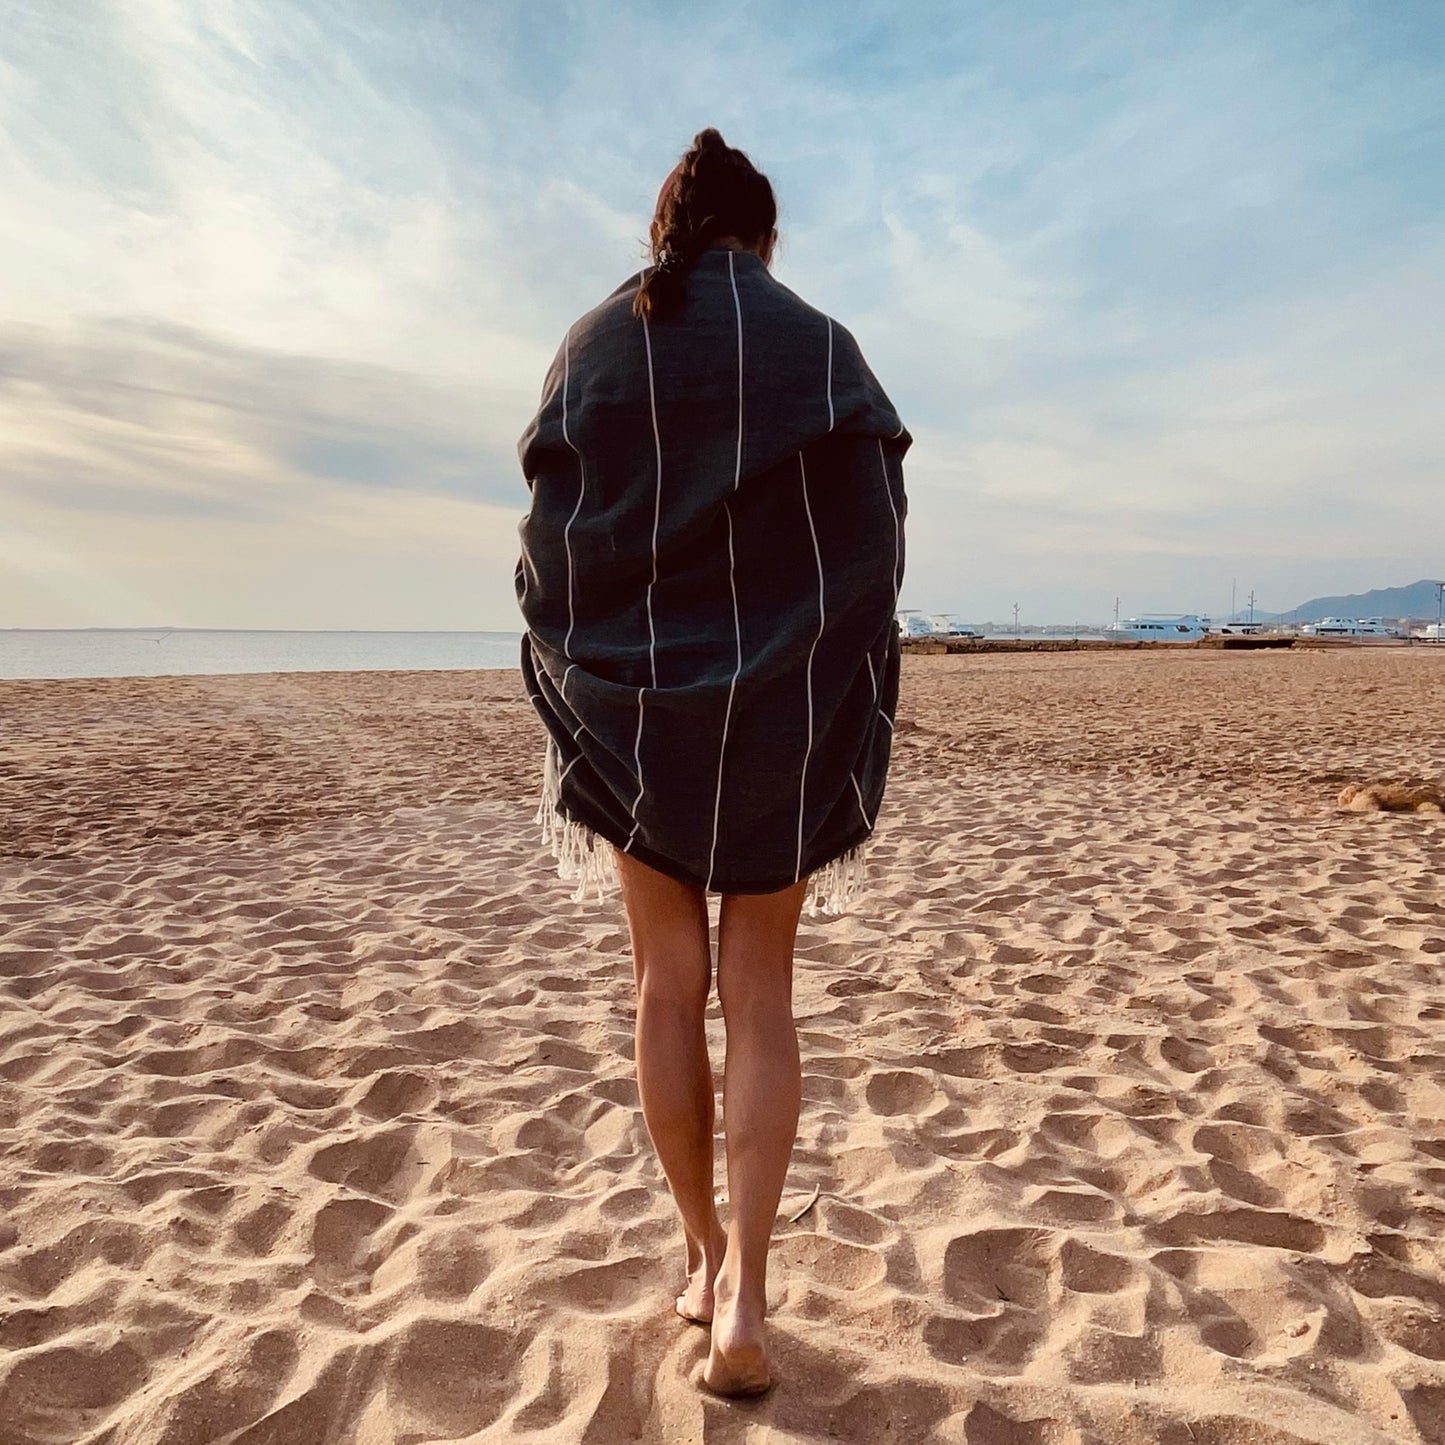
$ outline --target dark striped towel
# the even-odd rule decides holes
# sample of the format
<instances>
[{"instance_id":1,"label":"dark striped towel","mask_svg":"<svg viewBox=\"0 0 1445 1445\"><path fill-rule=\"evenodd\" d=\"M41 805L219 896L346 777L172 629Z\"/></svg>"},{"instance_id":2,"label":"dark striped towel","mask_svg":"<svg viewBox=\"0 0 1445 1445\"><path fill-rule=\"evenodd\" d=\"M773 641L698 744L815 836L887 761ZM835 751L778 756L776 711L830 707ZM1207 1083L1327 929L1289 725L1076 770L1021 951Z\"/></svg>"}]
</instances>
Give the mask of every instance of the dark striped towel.
<instances>
[{"instance_id":1,"label":"dark striped towel","mask_svg":"<svg viewBox=\"0 0 1445 1445\"><path fill-rule=\"evenodd\" d=\"M550 736L541 820L564 877L578 882L577 899L612 873L611 843L674 878L721 892L771 892L815 873L814 904L835 912L847 904L884 793L898 683L897 592L903 569L903 456L911 440L849 332L777 282L753 253L707 250L687 279L687 302L677 316L651 325L632 316L639 275L571 327L546 380L540 410L518 445L533 501L524 522L516 588L527 627L521 654L525 684Z\"/></svg>"}]
</instances>

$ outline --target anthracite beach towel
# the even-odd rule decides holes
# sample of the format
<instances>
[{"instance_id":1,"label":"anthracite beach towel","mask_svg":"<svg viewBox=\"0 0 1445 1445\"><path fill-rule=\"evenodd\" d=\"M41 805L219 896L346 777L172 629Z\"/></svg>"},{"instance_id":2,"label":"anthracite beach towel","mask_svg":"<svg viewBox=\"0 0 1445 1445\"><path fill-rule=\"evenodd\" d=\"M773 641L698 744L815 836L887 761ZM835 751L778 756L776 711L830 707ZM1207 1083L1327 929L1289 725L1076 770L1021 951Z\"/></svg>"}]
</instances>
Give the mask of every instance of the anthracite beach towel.
<instances>
[{"instance_id":1,"label":"anthracite beach towel","mask_svg":"<svg viewBox=\"0 0 1445 1445\"><path fill-rule=\"evenodd\" d=\"M671 877L724 893L772 892L816 872L814 902L835 911L845 905L883 796L898 686L899 653L895 611L904 558L902 457L912 441L848 331L778 283L755 254L713 248L691 270L681 312L649 324L631 313L641 273L571 327L545 382L540 410L518 445L532 504L522 525L517 591L525 622L522 675L549 736L542 821L564 877L578 881L578 898L612 872L609 842Z\"/></svg>"}]
</instances>

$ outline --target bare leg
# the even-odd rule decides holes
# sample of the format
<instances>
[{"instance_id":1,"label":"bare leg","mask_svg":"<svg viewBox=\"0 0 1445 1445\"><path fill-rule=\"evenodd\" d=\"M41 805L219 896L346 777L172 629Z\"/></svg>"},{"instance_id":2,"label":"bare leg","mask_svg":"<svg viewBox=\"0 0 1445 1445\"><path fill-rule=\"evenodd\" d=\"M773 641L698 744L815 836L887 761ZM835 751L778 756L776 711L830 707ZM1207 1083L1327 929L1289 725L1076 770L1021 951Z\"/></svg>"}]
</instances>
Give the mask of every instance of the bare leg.
<instances>
[{"instance_id":1,"label":"bare leg","mask_svg":"<svg viewBox=\"0 0 1445 1445\"><path fill-rule=\"evenodd\" d=\"M675 1303L679 1315L706 1324L713 1316L713 1283L726 1243L713 1200L713 1167L715 1088L704 1032L704 1015L711 984L711 957L704 891L678 882L618 851L618 870L631 933L637 989L636 1064L643 1115L683 1222L686 1237L688 1285Z\"/></svg>"},{"instance_id":2,"label":"bare leg","mask_svg":"<svg viewBox=\"0 0 1445 1445\"><path fill-rule=\"evenodd\" d=\"M718 954L718 984L727 1032L724 1109L730 1218L726 1251L715 1285L715 1311L710 1352L703 1381L719 1394L761 1393L771 1382L764 1335L768 1247L798 1127L801 1088L800 1063L791 999L794 940L807 884L803 882L769 895L725 895L721 907Z\"/></svg>"}]
</instances>

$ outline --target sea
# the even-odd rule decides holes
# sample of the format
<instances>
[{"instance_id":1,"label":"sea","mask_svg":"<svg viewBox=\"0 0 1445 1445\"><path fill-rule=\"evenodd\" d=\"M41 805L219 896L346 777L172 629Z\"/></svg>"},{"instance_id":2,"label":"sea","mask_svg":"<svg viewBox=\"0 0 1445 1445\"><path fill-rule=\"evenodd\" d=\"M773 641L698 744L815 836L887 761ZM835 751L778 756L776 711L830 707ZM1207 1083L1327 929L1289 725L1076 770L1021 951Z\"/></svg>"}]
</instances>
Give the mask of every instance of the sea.
<instances>
[{"instance_id":1,"label":"sea","mask_svg":"<svg viewBox=\"0 0 1445 1445\"><path fill-rule=\"evenodd\" d=\"M460 632L221 630L153 629L0 630L0 679L45 679L289 672L508 669L518 667L520 633Z\"/></svg>"}]
</instances>

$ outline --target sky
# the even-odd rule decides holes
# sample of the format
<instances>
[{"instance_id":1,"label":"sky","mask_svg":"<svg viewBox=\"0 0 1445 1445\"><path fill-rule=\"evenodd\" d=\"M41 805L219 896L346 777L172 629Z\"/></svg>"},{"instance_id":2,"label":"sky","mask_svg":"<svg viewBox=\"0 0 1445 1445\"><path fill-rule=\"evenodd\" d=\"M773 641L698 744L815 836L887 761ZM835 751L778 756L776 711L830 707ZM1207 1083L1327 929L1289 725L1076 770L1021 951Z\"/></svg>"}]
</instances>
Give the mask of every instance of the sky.
<instances>
[{"instance_id":1,"label":"sky","mask_svg":"<svg viewBox=\"0 0 1445 1445\"><path fill-rule=\"evenodd\" d=\"M905 605L983 620L1086 622L1145 612L1227 613L1232 589L1267 609L1445 574L1445 18L1438 0L1136 0L1047 3L605 0L8 0L0 60L0 627L145 626L518 630L512 575L526 493L514 450L566 327L639 267L656 189L697 130L714 124L771 176L781 202L778 278L849 327L913 434Z\"/></svg>"}]
</instances>

